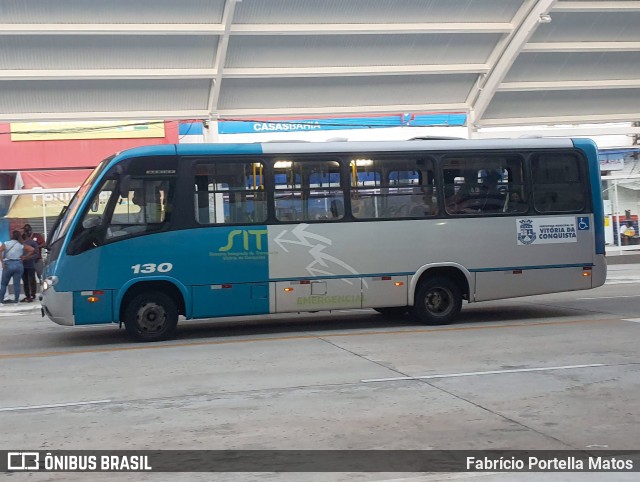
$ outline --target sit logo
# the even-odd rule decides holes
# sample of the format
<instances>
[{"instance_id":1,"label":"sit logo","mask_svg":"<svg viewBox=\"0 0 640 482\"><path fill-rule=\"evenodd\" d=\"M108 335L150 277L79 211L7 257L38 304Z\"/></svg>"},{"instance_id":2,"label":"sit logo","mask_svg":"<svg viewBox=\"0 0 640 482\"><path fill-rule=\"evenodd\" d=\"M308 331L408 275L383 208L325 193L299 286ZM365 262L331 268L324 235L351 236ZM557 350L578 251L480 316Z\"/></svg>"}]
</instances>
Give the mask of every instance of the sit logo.
<instances>
[{"instance_id":1,"label":"sit logo","mask_svg":"<svg viewBox=\"0 0 640 482\"><path fill-rule=\"evenodd\" d=\"M263 240L262 236L267 234L268 230L264 229L265 230L232 230L228 235L227 244L217 250L220 252L227 252L231 250L236 243L236 238L240 237L242 244L242 251L250 251L250 239L254 237L255 244L255 248L258 252L263 250Z\"/></svg>"}]
</instances>

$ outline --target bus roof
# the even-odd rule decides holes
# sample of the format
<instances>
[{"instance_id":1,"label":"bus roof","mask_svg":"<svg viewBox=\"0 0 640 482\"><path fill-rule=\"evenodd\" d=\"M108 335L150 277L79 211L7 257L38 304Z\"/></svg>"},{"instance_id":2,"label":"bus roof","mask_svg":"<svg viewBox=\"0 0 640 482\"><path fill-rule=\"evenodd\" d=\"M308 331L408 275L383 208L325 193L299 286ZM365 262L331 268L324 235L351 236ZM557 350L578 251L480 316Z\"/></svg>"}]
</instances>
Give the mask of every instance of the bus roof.
<instances>
[{"instance_id":1,"label":"bus roof","mask_svg":"<svg viewBox=\"0 0 640 482\"><path fill-rule=\"evenodd\" d=\"M523 139L471 139L391 141L308 142L277 142L242 144L209 143L145 146L123 151L116 156L115 162L130 157L179 154L184 156L226 154L237 155L244 155L312 153L328 153L398 151L444 151L448 150L529 149L574 148L574 141L570 138L525 138ZM581 144L592 142L586 139L580 139Z\"/></svg>"}]
</instances>

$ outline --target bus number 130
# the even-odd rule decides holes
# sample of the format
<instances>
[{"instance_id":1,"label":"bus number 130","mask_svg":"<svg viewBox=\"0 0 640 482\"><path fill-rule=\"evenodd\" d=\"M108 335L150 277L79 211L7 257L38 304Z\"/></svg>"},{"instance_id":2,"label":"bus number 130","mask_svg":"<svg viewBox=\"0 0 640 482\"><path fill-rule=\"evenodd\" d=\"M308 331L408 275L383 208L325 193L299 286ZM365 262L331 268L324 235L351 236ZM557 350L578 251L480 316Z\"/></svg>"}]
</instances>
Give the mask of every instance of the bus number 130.
<instances>
[{"instance_id":1,"label":"bus number 130","mask_svg":"<svg viewBox=\"0 0 640 482\"><path fill-rule=\"evenodd\" d=\"M156 264L152 263L142 264L138 264L131 266L134 274L142 273L147 274L156 272L165 273L170 271L173 269L173 265L170 263L165 262L165 263Z\"/></svg>"}]
</instances>

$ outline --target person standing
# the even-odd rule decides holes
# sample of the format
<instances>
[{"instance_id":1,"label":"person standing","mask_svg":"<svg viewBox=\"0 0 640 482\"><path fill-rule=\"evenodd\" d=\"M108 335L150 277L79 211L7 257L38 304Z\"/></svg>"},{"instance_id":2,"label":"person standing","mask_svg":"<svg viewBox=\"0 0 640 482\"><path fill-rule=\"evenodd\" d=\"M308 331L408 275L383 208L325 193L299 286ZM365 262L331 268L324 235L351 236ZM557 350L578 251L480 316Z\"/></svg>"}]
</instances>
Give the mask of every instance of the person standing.
<instances>
[{"instance_id":1,"label":"person standing","mask_svg":"<svg viewBox=\"0 0 640 482\"><path fill-rule=\"evenodd\" d=\"M39 283L43 282L42 281L43 265L42 253L42 249L45 244L45 240L43 235L39 233L34 233L30 224L25 224L23 227L23 234L37 243L38 249L37 247L36 256L34 261L35 267L35 271Z\"/></svg>"},{"instance_id":2,"label":"person standing","mask_svg":"<svg viewBox=\"0 0 640 482\"><path fill-rule=\"evenodd\" d=\"M36 241L23 234L22 237L24 246L30 246L33 248L33 252L23 256L23 272L22 279L25 293L25 297L20 302L33 302L37 293L36 272L35 262L38 253L39 247Z\"/></svg>"},{"instance_id":3,"label":"person standing","mask_svg":"<svg viewBox=\"0 0 640 482\"><path fill-rule=\"evenodd\" d=\"M18 303L20 295L20 281L24 270L22 261L25 256L35 253L34 248L28 245L23 245L21 232L16 230L12 234L12 239L4 243L0 247L0 255L3 259L3 268L0 286L0 301L3 303ZM5 296L9 282L13 278L15 301L8 300L4 301Z\"/></svg>"}]
</instances>

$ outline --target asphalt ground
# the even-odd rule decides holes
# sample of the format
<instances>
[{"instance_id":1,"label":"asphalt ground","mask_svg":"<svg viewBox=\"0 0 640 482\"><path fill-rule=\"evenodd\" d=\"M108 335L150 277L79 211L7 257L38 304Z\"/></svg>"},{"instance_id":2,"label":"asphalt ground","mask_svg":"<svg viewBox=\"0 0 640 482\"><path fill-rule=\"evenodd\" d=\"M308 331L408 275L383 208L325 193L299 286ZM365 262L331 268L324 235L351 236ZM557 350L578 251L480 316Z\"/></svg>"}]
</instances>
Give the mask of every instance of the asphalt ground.
<instances>
[{"instance_id":1,"label":"asphalt ground","mask_svg":"<svg viewBox=\"0 0 640 482\"><path fill-rule=\"evenodd\" d=\"M40 317L36 306L0 306L0 424L3 436L0 448L9 450L146 449L293 449L384 449L407 450L440 449L521 449L626 450L639 448L640 418L640 359L638 347L640 331L640 265L611 263L607 285L592 290L465 305L457 323L441 327L423 327L407 317L388 319L371 310L187 322L181 325L176 340L153 344L135 344L116 326L62 327ZM90 474L40 474L31 474L28 480L169 480L260 480L266 477L281 480L444 480L462 478L485 480L529 480L537 474L415 474L411 473L289 474ZM632 474L564 474L543 474L546 480L632 480ZM13 473L14 480L28 476Z\"/></svg>"}]
</instances>

